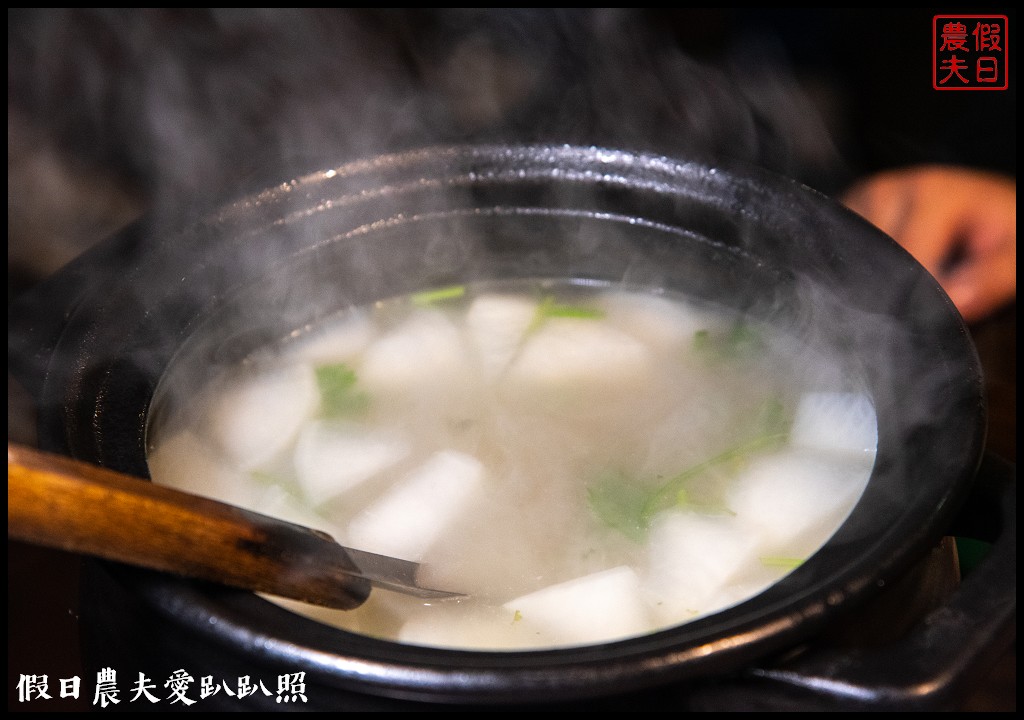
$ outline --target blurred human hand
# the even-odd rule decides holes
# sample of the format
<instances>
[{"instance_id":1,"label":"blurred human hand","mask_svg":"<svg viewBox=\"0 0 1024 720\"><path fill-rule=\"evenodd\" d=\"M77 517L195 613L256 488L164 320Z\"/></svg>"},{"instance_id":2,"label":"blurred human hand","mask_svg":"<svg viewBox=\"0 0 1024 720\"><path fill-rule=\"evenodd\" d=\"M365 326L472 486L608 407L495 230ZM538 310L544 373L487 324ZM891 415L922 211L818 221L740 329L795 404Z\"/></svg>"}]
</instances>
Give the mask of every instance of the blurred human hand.
<instances>
[{"instance_id":1,"label":"blurred human hand","mask_svg":"<svg viewBox=\"0 0 1024 720\"><path fill-rule=\"evenodd\" d=\"M1016 297L1016 184L1013 178L957 166L924 165L875 174L856 183L842 198L845 204L891 236L915 257L940 283L967 322L977 322Z\"/></svg>"}]
</instances>

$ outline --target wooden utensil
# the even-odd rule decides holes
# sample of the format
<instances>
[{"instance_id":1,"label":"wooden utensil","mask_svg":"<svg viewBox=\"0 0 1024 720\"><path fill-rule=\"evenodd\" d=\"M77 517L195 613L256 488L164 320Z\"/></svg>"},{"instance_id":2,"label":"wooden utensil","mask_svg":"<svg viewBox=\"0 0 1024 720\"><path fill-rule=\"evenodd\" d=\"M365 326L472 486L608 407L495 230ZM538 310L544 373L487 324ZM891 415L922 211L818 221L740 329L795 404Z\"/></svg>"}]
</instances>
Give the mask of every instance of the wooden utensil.
<instances>
[{"instance_id":1,"label":"wooden utensil","mask_svg":"<svg viewBox=\"0 0 1024 720\"><path fill-rule=\"evenodd\" d=\"M213 500L153 484L148 481L72 459L8 443L8 538L298 600L333 608L352 609L364 603L372 585L430 599L459 595L418 586L415 581L418 563L342 547L330 535Z\"/></svg>"}]
</instances>

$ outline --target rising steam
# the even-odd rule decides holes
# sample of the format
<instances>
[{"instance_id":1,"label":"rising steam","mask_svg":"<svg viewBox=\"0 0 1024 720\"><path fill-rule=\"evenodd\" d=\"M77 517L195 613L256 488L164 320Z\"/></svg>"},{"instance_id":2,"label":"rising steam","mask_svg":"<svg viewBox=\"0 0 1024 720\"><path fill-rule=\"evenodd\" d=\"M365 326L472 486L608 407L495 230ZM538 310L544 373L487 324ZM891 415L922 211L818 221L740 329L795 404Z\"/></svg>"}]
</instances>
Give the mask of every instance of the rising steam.
<instances>
[{"instance_id":1,"label":"rising steam","mask_svg":"<svg viewBox=\"0 0 1024 720\"><path fill-rule=\"evenodd\" d=\"M698 61L671 31L684 26L690 35L713 34L728 15L642 12L619 9L455 9L52 9L9 11L9 146L15 191L9 196L14 228L23 230L22 242L54 242L37 205L43 202L59 208L74 195L114 216L109 223L92 222L92 235L106 233L137 208L178 216L184 207L208 205L309 171L380 153L451 142L537 142L593 144L679 156L727 157L766 165L785 174L818 177L835 168L836 154L824 124L786 66L785 55L766 44L727 44ZM60 230L72 244L95 240L70 224Z\"/></svg>"}]
</instances>

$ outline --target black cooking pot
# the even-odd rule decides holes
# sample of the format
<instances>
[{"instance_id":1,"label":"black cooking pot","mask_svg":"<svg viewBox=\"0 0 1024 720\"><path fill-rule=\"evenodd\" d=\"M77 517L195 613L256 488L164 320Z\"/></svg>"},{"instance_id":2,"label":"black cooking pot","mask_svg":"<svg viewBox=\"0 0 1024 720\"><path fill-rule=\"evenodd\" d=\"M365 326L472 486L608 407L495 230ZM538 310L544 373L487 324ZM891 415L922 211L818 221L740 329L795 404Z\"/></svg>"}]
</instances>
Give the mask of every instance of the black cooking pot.
<instances>
[{"instance_id":1,"label":"black cooking pot","mask_svg":"<svg viewBox=\"0 0 1024 720\"><path fill-rule=\"evenodd\" d=\"M265 689L245 699L220 693L195 707L281 707L275 683L282 674L304 673L306 707L356 709L585 702L642 707L641 698L671 698L676 707L698 707L710 693L743 704L771 683L796 706L803 692L833 703L918 707L948 700L958 684L933 679L985 658L986 649L1015 622L1015 503L1008 469L1000 466L994 495L979 495L997 542L988 560L946 605L924 620L927 628L877 652L814 653L808 644L898 580L946 534L975 485L983 455L985 412L980 364L961 318L935 281L892 240L841 206L796 183L760 172L609 150L571 147L434 148L357 162L303 177L220 207L185 230L143 224L88 253L10 308L8 359L40 404L40 444L45 448L126 472L146 476L146 433L153 390L173 359L201 341L203 362L229 361L351 304L469 280L548 277L674 290L741 309L841 352L869 388L880 420L877 462L863 499L830 542L792 574L754 599L707 617L652 635L589 647L523 652L469 652L400 645L318 625L249 594L106 563L90 566L82 623L98 631L87 649L101 668L120 661L126 672L160 678L182 668L194 676L265 678Z\"/></svg>"}]
</instances>

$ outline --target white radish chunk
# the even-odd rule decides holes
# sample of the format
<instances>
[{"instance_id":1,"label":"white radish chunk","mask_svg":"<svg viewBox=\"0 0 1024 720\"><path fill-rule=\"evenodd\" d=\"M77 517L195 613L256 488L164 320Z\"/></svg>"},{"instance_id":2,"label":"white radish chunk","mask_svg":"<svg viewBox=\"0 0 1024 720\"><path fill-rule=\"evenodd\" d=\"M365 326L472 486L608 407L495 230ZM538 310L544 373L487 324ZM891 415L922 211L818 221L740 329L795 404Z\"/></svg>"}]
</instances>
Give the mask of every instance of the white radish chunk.
<instances>
[{"instance_id":1,"label":"white radish chunk","mask_svg":"<svg viewBox=\"0 0 1024 720\"><path fill-rule=\"evenodd\" d=\"M337 529L327 520L316 513L300 498L278 483L271 483L264 488L257 499L257 503L253 509L263 514L288 522L323 531L337 538Z\"/></svg>"},{"instance_id":2,"label":"white radish chunk","mask_svg":"<svg viewBox=\"0 0 1024 720\"><path fill-rule=\"evenodd\" d=\"M455 385L454 381L465 375L467 369L466 346L460 330L442 313L434 311L423 311L416 314L407 321L368 347L360 369L360 381L375 400L383 400L395 394L404 395L441 390Z\"/></svg>"},{"instance_id":3,"label":"white radish chunk","mask_svg":"<svg viewBox=\"0 0 1024 720\"><path fill-rule=\"evenodd\" d=\"M374 328L372 323L364 312L348 314L318 330L309 337L298 339L294 352L297 359L306 361L314 365L323 365L349 361L360 353L370 342Z\"/></svg>"},{"instance_id":4,"label":"white radish chunk","mask_svg":"<svg viewBox=\"0 0 1024 720\"><path fill-rule=\"evenodd\" d=\"M652 525L648 543L648 567L645 586L653 598L653 605L665 622L680 622L719 608L711 601L729 586L757 569L760 540L757 534L729 515L707 516L691 512L671 511L660 514Z\"/></svg>"},{"instance_id":5,"label":"white radish chunk","mask_svg":"<svg viewBox=\"0 0 1024 720\"><path fill-rule=\"evenodd\" d=\"M374 503L360 513L350 522L347 535L349 544L359 549L415 561L419 561L434 542L462 513L484 478L483 464L471 456L453 451L440 451L411 474L399 481Z\"/></svg>"},{"instance_id":6,"label":"white radish chunk","mask_svg":"<svg viewBox=\"0 0 1024 720\"><path fill-rule=\"evenodd\" d=\"M408 443L393 433L364 427L347 422L326 420L311 422L302 430L297 440L294 458L298 482L305 496L315 505L328 501L363 483L404 459L409 451Z\"/></svg>"},{"instance_id":7,"label":"white radish chunk","mask_svg":"<svg viewBox=\"0 0 1024 720\"><path fill-rule=\"evenodd\" d=\"M304 364L296 364L248 377L238 382L219 395L209 417L211 435L228 456L243 469L251 469L264 464L291 444L302 425L319 405L319 393L313 368Z\"/></svg>"},{"instance_id":8,"label":"white radish chunk","mask_svg":"<svg viewBox=\"0 0 1024 720\"><path fill-rule=\"evenodd\" d=\"M537 645L573 645L614 640L650 632L651 626L641 592L640 582L635 572L627 566L619 566L547 587L504 603L503 607L522 621L544 633L543 639Z\"/></svg>"},{"instance_id":9,"label":"white radish chunk","mask_svg":"<svg viewBox=\"0 0 1024 720\"><path fill-rule=\"evenodd\" d=\"M695 307L654 295L639 293L616 293L609 296L605 303L608 321L653 348L664 349L692 346L696 333L720 325L721 321Z\"/></svg>"},{"instance_id":10,"label":"white radish chunk","mask_svg":"<svg viewBox=\"0 0 1024 720\"><path fill-rule=\"evenodd\" d=\"M636 397L650 373L651 357L648 349L636 339L617 329L588 319L566 318L550 318L529 338L507 372L504 383L505 392L554 410L590 413Z\"/></svg>"},{"instance_id":11,"label":"white radish chunk","mask_svg":"<svg viewBox=\"0 0 1024 720\"><path fill-rule=\"evenodd\" d=\"M538 644L538 630L513 611L500 607L485 606L481 607L435 604L431 606L420 606L406 611L407 620L400 629L398 635L398 642L440 647L491 649L527 648Z\"/></svg>"},{"instance_id":12,"label":"white radish chunk","mask_svg":"<svg viewBox=\"0 0 1024 720\"><path fill-rule=\"evenodd\" d=\"M860 393L814 392L804 394L799 401L790 434L790 442L794 447L831 452L840 452L862 457L867 462L873 462L878 442L876 413L869 397Z\"/></svg>"},{"instance_id":13,"label":"white radish chunk","mask_svg":"<svg viewBox=\"0 0 1024 720\"><path fill-rule=\"evenodd\" d=\"M850 512L857 499L864 489L870 476L870 468L863 466L852 466L817 455L792 451L757 459L741 472L727 493L726 504L736 515L736 519L756 529L764 538L766 549L796 553L809 552L822 545Z\"/></svg>"},{"instance_id":14,"label":"white radish chunk","mask_svg":"<svg viewBox=\"0 0 1024 720\"><path fill-rule=\"evenodd\" d=\"M538 310L536 302L528 298L519 296L485 295L475 299L467 310L466 322L471 344L475 350L485 378L493 380L503 372L517 352L528 330L535 320Z\"/></svg>"},{"instance_id":15,"label":"white radish chunk","mask_svg":"<svg viewBox=\"0 0 1024 720\"><path fill-rule=\"evenodd\" d=\"M189 429L165 439L146 457L150 475L162 484L209 498L238 505L249 509L258 510L260 489L245 472L240 470Z\"/></svg>"},{"instance_id":16,"label":"white radish chunk","mask_svg":"<svg viewBox=\"0 0 1024 720\"><path fill-rule=\"evenodd\" d=\"M648 355L645 347L635 339L620 331L586 319L564 318L551 318L528 341L514 367L517 377L529 380L541 385L551 386L607 382L619 379L633 379L645 366Z\"/></svg>"}]
</instances>

